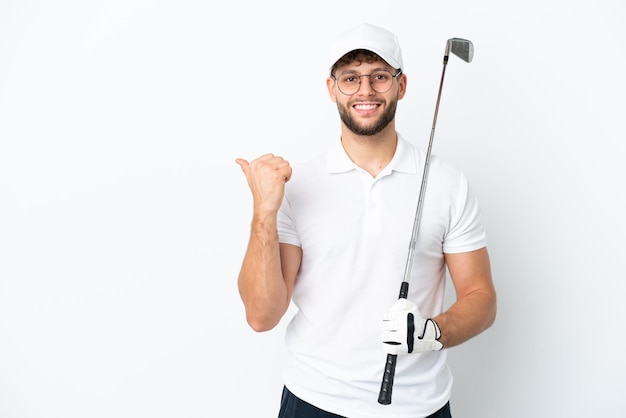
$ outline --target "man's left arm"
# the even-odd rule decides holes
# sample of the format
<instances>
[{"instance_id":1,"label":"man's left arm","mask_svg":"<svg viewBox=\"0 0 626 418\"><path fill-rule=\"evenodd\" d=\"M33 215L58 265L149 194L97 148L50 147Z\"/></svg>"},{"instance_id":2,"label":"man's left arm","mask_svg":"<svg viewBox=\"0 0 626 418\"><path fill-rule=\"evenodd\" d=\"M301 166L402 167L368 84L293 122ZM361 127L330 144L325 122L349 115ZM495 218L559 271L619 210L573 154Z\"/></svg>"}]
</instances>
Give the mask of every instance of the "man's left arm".
<instances>
[{"instance_id":1,"label":"man's left arm","mask_svg":"<svg viewBox=\"0 0 626 418\"><path fill-rule=\"evenodd\" d=\"M441 334L439 340L445 348L449 348L461 344L479 334L491 326L495 320L497 307L495 287L492 280L489 256L486 247L475 251L460 253L445 253L445 259L456 294L456 300L447 311L433 318L439 327Z\"/></svg>"}]
</instances>

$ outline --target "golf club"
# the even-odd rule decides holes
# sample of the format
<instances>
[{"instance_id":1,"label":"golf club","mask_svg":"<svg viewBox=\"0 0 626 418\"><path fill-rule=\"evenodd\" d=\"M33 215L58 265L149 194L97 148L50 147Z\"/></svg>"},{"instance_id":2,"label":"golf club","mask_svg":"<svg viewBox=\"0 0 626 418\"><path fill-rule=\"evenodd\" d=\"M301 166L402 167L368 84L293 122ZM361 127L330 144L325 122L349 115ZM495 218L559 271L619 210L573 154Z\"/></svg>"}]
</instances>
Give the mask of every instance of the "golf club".
<instances>
[{"instance_id":1,"label":"golf club","mask_svg":"<svg viewBox=\"0 0 626 418\"><path fill-rule=\"evenodd\" d=\"M437 99L435 109L430 138L426 155L424 168L418 201L408 253L403 280L400 289L399 298L407 298L409 285L409 281L419 227L423 206L429 170L431 152L441 96L444 78L450 52L469 64L472 61L474 49L471 41L459 38L452 38L447 41L443 62L443 66ZM385 365L378 401L381 404L386 405L391 404L393 384L397 359L397 355L393 354L387 354L387 359Z\"/></svg>"}]
</instances>

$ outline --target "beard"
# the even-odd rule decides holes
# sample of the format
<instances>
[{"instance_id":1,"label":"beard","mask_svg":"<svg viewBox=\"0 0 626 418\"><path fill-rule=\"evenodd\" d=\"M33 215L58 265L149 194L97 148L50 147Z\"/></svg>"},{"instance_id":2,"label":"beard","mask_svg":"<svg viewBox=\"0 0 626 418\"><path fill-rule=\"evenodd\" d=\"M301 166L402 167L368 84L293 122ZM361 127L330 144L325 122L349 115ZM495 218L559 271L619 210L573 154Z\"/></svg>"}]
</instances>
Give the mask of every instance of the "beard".
<instances>
[{"instance_id":1,"label":"beard","mask_svg":"<svg viewBox=\"0 0 626 418\"><path fill-rule=\"evenodd\" d=\"M384 112L373 125L360 125L350 114L349 109L345 106L339 103L337 105L341 121L343 122L350 131L357 135L366 136L372 136L379 133L394 119L397 106L397 100L392 100Z\"/></svg>"}]
</instances>

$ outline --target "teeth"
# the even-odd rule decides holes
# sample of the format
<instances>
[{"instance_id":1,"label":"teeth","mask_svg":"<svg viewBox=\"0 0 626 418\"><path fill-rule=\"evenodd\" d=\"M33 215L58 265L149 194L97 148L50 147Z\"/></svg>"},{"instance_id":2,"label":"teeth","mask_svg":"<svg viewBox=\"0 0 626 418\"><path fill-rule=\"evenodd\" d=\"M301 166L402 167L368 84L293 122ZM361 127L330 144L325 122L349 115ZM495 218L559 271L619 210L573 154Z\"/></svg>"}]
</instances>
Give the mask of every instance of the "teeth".
<instances>
[{"instance_id":1,"label":"teeth","mask_svg":"<svg viewBox=\"0 0 626 418\"><path fill-rule=\"evenodd\" d=\"M358 104L354 106L355 108L365 110L369 110L373 109L377 107L377 105L373 104Z\"/></svg>"}]
</instances>

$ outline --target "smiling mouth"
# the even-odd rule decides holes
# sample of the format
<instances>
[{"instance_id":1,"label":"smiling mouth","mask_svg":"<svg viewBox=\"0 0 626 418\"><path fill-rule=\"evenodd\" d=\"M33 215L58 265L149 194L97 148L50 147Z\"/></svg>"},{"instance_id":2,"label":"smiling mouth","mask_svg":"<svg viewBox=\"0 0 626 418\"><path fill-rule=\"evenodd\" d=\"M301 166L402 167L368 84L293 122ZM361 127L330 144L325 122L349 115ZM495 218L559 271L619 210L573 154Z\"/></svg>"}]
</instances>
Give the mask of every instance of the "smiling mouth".
<instances>
[{"instance_id":1,"label":"smiling mouth","mask_svg":"<svg viewBox=\"0 0 626 418\"><path fill-rule=\"evenodd\" d=\"M376 114L381 105L382 104L376 103L357 103L352 106L355 111L360 115L364 117L368 117L371 115Z\"/></svg>"},{"instance_id":2,"label":"smiling mouth","mask_svg":"<svg viewBox=\"0 0 626 418\"><path fill-rule=\"evenodd\" d=\"M352 106L357 110L368 111L376 109L381 105L378 104L356 104Z\"/></svg>"}]
</instances>

